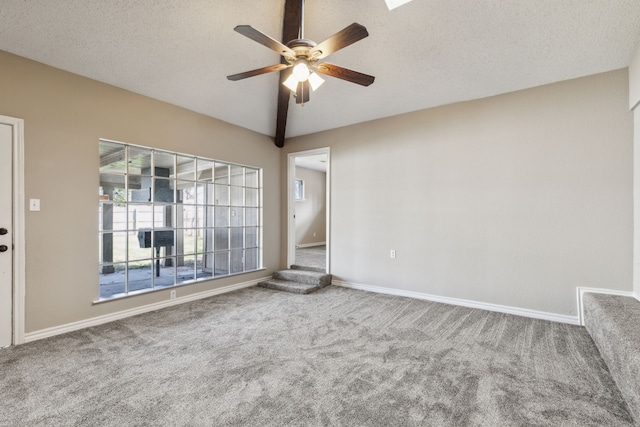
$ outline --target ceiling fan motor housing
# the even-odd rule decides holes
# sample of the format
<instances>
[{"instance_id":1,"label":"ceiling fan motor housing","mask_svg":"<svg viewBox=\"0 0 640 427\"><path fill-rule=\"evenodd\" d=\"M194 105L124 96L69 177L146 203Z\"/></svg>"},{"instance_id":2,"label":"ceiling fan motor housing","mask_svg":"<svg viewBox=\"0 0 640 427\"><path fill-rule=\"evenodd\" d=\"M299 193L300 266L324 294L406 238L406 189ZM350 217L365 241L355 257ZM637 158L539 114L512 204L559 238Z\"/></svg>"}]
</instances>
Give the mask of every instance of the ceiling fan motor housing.
<instances>
[{"instance_id":1,"label":"ceiling fan motor housing","mask_svg":"<svg viewBox=\"0 0 640 427\"><path fill-rule=\"evenodd\" d=\"M314 41L307 39L295 39L290 41L285 45L295 52L296 56L293 58L286 58L288 62L292 63L299 59L304 58L311 62L316 61L318 56L321 55L321 51L314 51L311 55L310 51L317 45Z\"/></svg>"}]
</instances>

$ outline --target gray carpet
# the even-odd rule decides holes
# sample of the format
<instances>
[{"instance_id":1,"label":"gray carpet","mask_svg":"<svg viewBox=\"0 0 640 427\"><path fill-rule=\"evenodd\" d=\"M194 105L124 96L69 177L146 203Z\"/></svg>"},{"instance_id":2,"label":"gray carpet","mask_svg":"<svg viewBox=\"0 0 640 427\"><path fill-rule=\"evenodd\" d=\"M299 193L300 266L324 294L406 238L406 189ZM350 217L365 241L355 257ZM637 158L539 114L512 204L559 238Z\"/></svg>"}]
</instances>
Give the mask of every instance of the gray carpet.
<instances>
[{"instance_id":1,"label":"gray carpet","mask_svg":"<svg viewBox=\"0 0 640 427\"><path fill-rule=\"evenodd\" d=\"M304 248L296 248L295 264L299 266L321 269L324 272L326 268L326 245L321 246L316 246Z\"/></svg>"},{"instance_id":2,"label":"gray carpet","mask_svg":"<svg viewBox=\"0 0 640 427\"><path fill-rule=\"evenodd\" d=\"M584 305L585 325L623 396L631 413L639 424L640 422L640 302L632 297L592 293L584 293Z\"/></svg>"},{"instance_id":3,"label":"gray carpet","mask_svg":"<svg viewBox=\"0 0 640 427\"><path fill-rule=\"evenodd\" d=\"M103 426L160 425L270 426L303 425L396 426L400 425L503 426L541 425L610 426L632 425L631 416L585 328L330 286L310 295L289 294L255 287L0 351L0 425L98 425Z\"/></svg>"}]
</instances>

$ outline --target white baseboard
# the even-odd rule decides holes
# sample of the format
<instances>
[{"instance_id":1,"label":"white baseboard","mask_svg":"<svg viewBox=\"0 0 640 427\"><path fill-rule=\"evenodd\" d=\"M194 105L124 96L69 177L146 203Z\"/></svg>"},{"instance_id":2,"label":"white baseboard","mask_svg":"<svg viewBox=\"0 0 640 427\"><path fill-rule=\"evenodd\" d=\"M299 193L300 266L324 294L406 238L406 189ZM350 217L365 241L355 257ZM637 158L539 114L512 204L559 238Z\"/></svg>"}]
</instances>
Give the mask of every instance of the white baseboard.
<instances>
[{"instance_id":1,"label":"white baseboard","mask_svg":"<svg viewBox=\"0 0 640 427\"><path fill-rule=\"evenodd\" d=\"M502 305L486 303L463 299L439 296L423 293L368 285L356 284L334 279L331 284L343 287L379 293L420 299L447 304L480 309L532 318L576 325L580 324L578 316L570 316Z\"/></svg>"},{"instance_id":2,"label":"white baseboard","mask_svg":"<svg viewBox=\"0 0 640 427\"><path fill-rule=\"evenodd\" d=\"M583 297L585 292L594 293L598 293L605 294L622 296L633 297L639 300L640 298L632 292L613 290L609 289L599 288L577 287L577 300L579 319L579 324L584 327L584 308Z\"/></svg>"},{"instance_id":3,"label":"white baseboard","mask_svg":"<svg viewBox=\"0 0 640 427\"><path fill-rule=\"evenodd\" d=\"M313 243L309 243L301 244L296 245L296 248L305 248L310 247L321 246L326 245L326 242L317 242Z\"/></svg>"},{"instance_id":4,"label":"white baseboard","mask_svg":"<svg viewBox=\"0 0 640 427\"><path fill-rule=\"evenodd\" d=\"M267 277L249 281L184 296L164 301L146 305L105 315L40 330L32 332L26 333L24 337L24 342L30 342L66 333L85 328L99 325L160 309L193 301L257 285L261 281L271 278Z\"/></svg>"}]
</instances>

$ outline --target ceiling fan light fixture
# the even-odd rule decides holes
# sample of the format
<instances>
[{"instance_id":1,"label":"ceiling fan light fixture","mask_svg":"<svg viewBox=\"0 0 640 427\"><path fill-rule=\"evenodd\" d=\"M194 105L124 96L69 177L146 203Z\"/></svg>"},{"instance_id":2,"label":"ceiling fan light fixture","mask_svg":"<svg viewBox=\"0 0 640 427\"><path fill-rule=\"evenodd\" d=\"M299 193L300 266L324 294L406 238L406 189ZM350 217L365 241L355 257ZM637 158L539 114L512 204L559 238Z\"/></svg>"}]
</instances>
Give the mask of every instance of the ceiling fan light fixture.
<instances>
[{"instance_id":1,"label":"ceiling fan light fixture","mask_svg":"<svg viewBox=\"0 0 640 427\"><path fill-rule=\"evenodd\" d=\"M309 83L313 91L315 91L323 84L325 80L320 77L317 73L313 72L308 76Z\"/></svg>"},{"instance_id":2,"label":"ceiling fan light fixture","mask_svg":"<svg viewBox=\"0 0 640 427\"><path fill-rule=\"evenodd\" d=\"M296 92L298 84L299 83L297 79L294 75L293 73L289 75L289 76L283 83L283 85L290 89L292 92Z\"/></svg>"},{"instance_id":3,"label":"ceiling fan light fixture","mask_svg":"<svg viewBox=\"0 0 640 427\"><path fill-rule=\"evenodd\" d=\"M307 61L303 59L299 59L294 66L292 75L300 82L306 81L308 79L310 72Z\"/></svg>"}]
</instances>

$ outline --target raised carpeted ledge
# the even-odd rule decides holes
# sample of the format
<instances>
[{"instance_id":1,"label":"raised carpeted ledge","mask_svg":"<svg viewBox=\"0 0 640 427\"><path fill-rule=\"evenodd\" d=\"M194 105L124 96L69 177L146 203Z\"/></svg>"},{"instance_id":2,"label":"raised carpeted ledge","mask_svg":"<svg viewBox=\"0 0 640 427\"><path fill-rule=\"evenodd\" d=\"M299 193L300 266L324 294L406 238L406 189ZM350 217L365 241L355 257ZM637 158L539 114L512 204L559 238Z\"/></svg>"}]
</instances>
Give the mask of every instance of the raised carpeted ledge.
<instances>
[{"instance_id":1,"label":"raised carpeted ledge","mask_svg":"<svg viewBox=\"0 0 640 427\"><path fill-rule=\"evenodd\" d=\"M584 312L585 326L599 350L611 374L627 403L636 423L640 424L640 301L631 297L592 293L584 293Z\"/></svg>"}]
</instances>

